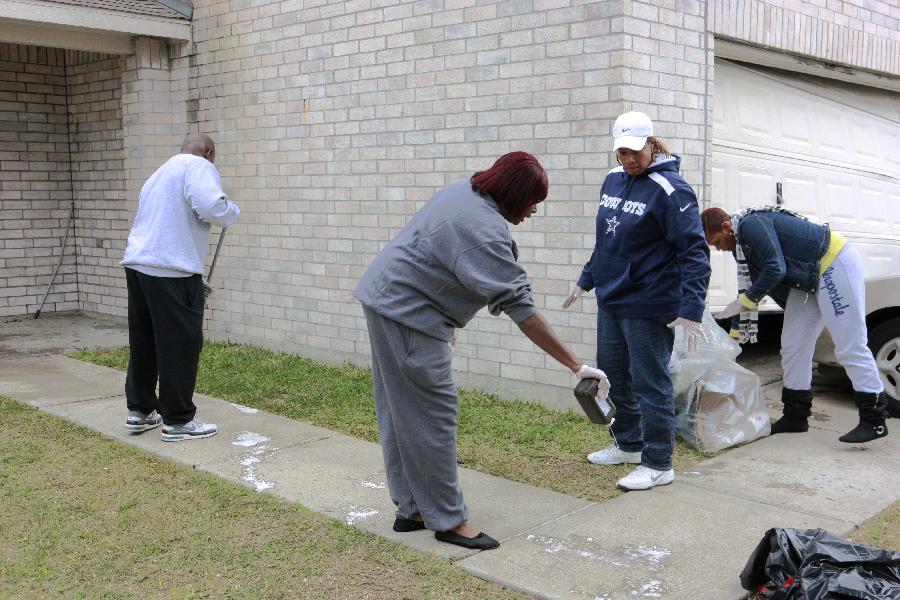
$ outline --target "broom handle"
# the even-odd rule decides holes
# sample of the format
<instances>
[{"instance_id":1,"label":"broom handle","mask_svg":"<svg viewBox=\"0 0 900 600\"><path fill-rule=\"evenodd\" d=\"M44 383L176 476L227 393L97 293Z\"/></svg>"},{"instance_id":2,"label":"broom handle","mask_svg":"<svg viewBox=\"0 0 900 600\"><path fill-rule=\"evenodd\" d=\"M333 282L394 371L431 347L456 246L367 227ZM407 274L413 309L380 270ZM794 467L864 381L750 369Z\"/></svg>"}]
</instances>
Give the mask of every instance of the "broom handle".
<instances>
[{"instance_id":1,"label":"broom handle","mask_svg":"<svg viewBox=\"0 0 900 600\"><path fill-rule=\"evenodd\" d=\"M75 206L73 201L70 211L66 226L65 233L62 243L59 260L53 273L39 305L34 315L34 319L38 318L55 279L63 261L65 248L68 239L69 231L75 212Z\"/></svg>"},{"instance_id":2,"label":"broom handle","mask_svg":"<svg viewBox=\"0 0 900 600\"><path fill-rule=\"evenodd\" d=\"M223 227L220 233L218 241L211 264L209 270L206 280L208 284L211 280L216 264L220 251L222 247L226 232L227 232L227 227Z\"/></svg>"}]
</instances>

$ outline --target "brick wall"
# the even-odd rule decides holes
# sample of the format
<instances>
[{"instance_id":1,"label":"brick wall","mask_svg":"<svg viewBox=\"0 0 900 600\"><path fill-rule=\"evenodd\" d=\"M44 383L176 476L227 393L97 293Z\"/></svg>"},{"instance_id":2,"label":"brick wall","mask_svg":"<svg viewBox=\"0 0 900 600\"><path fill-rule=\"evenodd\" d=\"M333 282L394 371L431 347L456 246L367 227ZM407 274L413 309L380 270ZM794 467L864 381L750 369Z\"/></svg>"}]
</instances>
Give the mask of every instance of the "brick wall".
<instances>
[{"instance_id":1,"label":"brick wall","mask_svg":"<svg viewBox=\"0 0 900 600\"><path fill-rule=\"evenodd\" d=\"M187 131L187 46L170 47L160 40L137 38L134 54L124 57L93 53L0 44L0 241L0 318L33 313L55 267L71 203L76 203L75 227L66 245L65 259L42 311L80 309L120 316L127 314L127 296L120 262L133 218L141 185L160 164L177 152Z\"/></svg>"},{"instance_id":2,"label":"brick wall","mask_svg":"<svg viewBox=\"0 0 900 600\"><path fill-rule=\"evenodd\" d=\"M550 194L535 219L512 229L533 284L538 306L581 358L591 362L595 345L595 306L589 299L564 312L559 307L592 250L597 191L612 162L610 130L612 120L624 110L643 109L659 121L659 134L683 157L686 175L694 185L703 181L703 22L699 2L688 0L670 8L636 2L513 1L490 3L454 0L381 4L352 2L247 3L198 1L193 24L195 51L190 82L199 130L215 137L224 185L243 209L240 223L230 231L217 276L221 288L212 299L211 335L279 347L326 360L369 360L365 324L351 290L374 255L438 188L485 168L506 151L525 150L536 154L550 173ZM536 398L551 392L544 384L569 387L572 377L523 337L506 317L478 316L462 334L455 353L463 384Z\"/></svg>"},{"instance_id":3,"label":"brick wall","mask_svg":"<svg viewBox=\"0 0 900 600\"><path fill-rule=\"evenodd\" d=\"M192 45L169 47L159 40L136 38L133 54L121 60L68 53L75 195L85 211L80 241L82 304L86 309L120 315L125 313L124 289L118 265L141 186L148 175L175 151L187 130L209 133L215 138L224 187L242 207L242 218L228 235L207 314L209 335L277 347L327 361L369 361L365 324L351 290L374 255L438 188L486 167L505 151L526 150L536 154L550 173L550 195L535 219L512 229L543 313L583 360L591 362L595 344L594 303L587 298L566 312L558 308L592 249L597 190L612 162L609 130L614 117L627 110L643 110L655 118L658 134L682 159L683 174L703 198L708 187L708 108L711 91L713 34L749 43L896 72L897 9L884 2L764 2L757 0L580 1L576 0L446 0L370 2L202 0L195 8ZM479 315L462 334L455 353L462 384L527 397L568 396L569 375L522 336L508 319ZM32 190L17 158L7 158L3 194L18 201ZM15 228L6 226L3 251L18 253ZM5 66L4 76L22 86L14 70ZM27 286L9 297L26 297ZM2 102L20 102L7 92ZM47 180L63 171L49 168Z\"/></svg>"},{"instance_id":4,"label":"brick wall","mask_svg":"<svg viewBox=\"0 0 900 600\"><path fill-rule=\"evenodd\" d=\"M81 306L86 311L122 316L127 315L127 293L122 269L119 265L137 206L139 191L147 177L167 159L176 153L187 130L185 115L187 100L187 58L178 56L185 48L171 48L158 39L136 38L134 55L120 57L69 51L67 55L67 65L74 188L78 210L79 254L79 282Z\"/></svg>"},{"instance_id":5,"label":"brick wall","mask_svg":"<svg viewBox=\"0 0 900 600\"><path fill-rule=\"evenodd\" d=\"M126 305L118 267L130 218L125 201L124 186L121 99L123 59L106 55L0 43L0 253L0 318L34 313L56 265L72 201L77 214L68 239L63 262L42 312L82 309L124 315Z\"/></svg>"},{"instance_id":6,"label":"brick wall","mask_svg":"<svg viewBox=\"0 0 900 600\"><path fill-rule=\"evenodd\" d=\"M717 0L710 3L709 26L717 35L755 45L815 58L826 62L841 64L896 76L900 74L900 5L894 0Z\"/></svg>"},{"instance_id":7,"label":"brick wall","mask_svg":"<svg viewBox=\"0 0 900 600\"><path fill-rule=\"evenodd\" d=\"M88 311L124 315L127 308L123 278L118 262L121 258L128 231L130 215L125 194L122 118L121 100L124 58L92 53L67 51L66 65L71 143L72 175L77 212L79 289L81 308Z\"/></svg>"},{"instance_id":8,"label":"brick wall","mask_svg":"<svg viewBox=\"0 0 900 600\"><path fill-rule=\"evenodd\" d=\"M60 50L0 43L0 319L34 313L60 256L60 244L67 222L72 195L70 178L64 52ZM70 235L59 273L43 309L48 311L78 309L74 242Z\"/></svg>"},{"instance_id":9,"label":"brick wall","mask_svg":"<svg viewBox=\"0 0 900 600\"><path fill-rule=\"evenodd\" d=\"M135 53L124 59L122 110L126 153L124 162L127 192L136 207L137 196L145 180L166 160L178 152L183 139L188 131L186 112L188 107L187 88L187 46L170 47L162 40L146 38L135 38Z\"/></svg>"}]
</instances>

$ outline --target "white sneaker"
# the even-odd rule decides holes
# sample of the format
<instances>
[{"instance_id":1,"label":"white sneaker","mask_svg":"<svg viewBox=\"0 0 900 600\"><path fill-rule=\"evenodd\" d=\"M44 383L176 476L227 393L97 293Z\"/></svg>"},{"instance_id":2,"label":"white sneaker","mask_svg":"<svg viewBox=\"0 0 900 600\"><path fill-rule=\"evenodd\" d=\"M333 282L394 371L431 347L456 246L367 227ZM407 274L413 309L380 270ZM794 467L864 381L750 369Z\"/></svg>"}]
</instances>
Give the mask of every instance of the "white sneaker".
<instances>
[{"instance_id":1,"label":"white sneaker","mask_svg":"<svg viewBox=\"0 0 900 600\"><path fill-rule=\"evenodd\" d=\"M633 464L640 464L641 460L641 452L626 452L621 450L615 444L601 450L591 453L587 456L587 460L593 464L604 465Z\"/></svg>"},{"instance_id":2,"label":"white sneaker","mask_svg":"<svg viewBox=\"0 0 900 600\"><path fill-rule=\"evenodd\" d=\"M628 490L645 490L657 486L670 484L675 480L674 470L661 471L653 469L640 465L628 475L617 482L618 487Z\"/></svg>"},{"instance_id":3,"label":"white sneaker","mask_svg":"<svg viewBox=\"0 0 900 600\"><path fill-rule=\"evenodd\" d=\"M183 425L164 425L162 430L161 441L174 441L200 439L210 437L217 433L217 426L214 424L206 423L196 416L193 420Z\"/></svg>"}]
</instances>

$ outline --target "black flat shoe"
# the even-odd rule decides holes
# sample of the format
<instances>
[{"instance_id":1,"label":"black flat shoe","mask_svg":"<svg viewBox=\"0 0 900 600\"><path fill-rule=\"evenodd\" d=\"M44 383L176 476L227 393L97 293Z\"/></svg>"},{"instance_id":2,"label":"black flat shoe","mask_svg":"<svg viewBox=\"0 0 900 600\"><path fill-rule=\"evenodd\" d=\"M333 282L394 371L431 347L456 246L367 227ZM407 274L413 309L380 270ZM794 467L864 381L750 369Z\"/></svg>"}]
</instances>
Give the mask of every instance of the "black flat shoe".
<instances>
[{"instance_id":1,"label":"black flat shoe","mask_svg":"<svg viewBox=\"0 0 900 600\"><path fill-rule=\"evenodd\" d=\"M449 530L435 532L435 538L440 541L471 549L480 550L487 550L499 547L499 542L483 532L472 538L464 536Z\"/></svg>"},{"instance_id":2,"label":"black flat shoe","mask_svg":"<svg viewBox=\"0 0 900 600\"><path fill-rule=\"evenodd\" d=\"M409 519L397 517L394 522L393 529L396 532L410 532L425 529L425 525L423 521L413 519Z\"/></svg>"}]
</instances>

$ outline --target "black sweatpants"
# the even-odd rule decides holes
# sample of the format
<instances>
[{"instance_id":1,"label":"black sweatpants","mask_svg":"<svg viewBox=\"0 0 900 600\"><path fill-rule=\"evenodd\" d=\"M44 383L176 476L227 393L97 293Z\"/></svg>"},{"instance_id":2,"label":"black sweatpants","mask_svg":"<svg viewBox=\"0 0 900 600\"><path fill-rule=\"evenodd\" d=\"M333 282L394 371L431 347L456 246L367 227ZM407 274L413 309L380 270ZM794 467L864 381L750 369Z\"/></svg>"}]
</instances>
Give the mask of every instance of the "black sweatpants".
<instances>
[{"instance_id":1,"label":"black sweatpants","mask_svg":"<svg viewBox=\"0 0 900 600\"><path fill-rule=\"evenodd\" d=\"M126 268L130 357L125 389L128 409L148 413L157 410L167 425L185 424L194 418L196 410L193 400L200 354L203 343L202 331L204 307L202 279L199 274L181 278L154 277ZM159 398L156 397L157 378L159 382Z\"/></svg>"}]
</instances>

